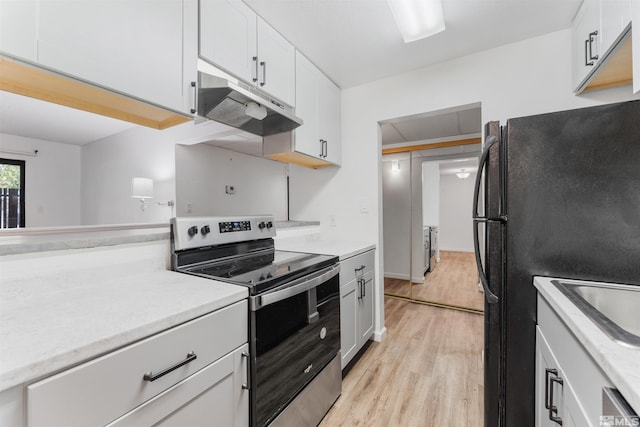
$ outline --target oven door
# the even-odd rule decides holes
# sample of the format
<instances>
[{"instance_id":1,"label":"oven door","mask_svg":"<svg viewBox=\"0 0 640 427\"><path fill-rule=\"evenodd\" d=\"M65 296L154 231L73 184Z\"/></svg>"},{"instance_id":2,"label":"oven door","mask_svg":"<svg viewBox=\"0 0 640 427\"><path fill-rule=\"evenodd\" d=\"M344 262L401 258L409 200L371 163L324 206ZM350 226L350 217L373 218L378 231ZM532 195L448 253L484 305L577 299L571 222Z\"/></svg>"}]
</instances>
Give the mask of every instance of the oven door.
<instances>
[{"instance_id":1,"label":"oven door","mask_svg":"<svg viewBox=\"0 0 640 427\"><path fill-rule=\"evenodd\" d=\"M340 309L339 286L339 265L336 264L265 294L250 298L250 315L252 367L252 376L251 411L252 425L263 426L269 424L310 381L336 356L340 348Z\"/></svg>"}]
</instances>

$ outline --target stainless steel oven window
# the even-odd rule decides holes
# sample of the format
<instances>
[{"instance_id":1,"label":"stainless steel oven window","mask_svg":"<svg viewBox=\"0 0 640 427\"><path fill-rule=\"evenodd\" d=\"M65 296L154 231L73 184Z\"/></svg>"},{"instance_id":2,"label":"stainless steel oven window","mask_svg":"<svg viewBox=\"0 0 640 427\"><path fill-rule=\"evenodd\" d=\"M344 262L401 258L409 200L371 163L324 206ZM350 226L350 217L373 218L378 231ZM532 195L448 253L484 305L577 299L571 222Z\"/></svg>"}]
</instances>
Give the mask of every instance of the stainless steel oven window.
<instances>
[{"instance_id":1,"label":"stainless steel oven window","mask_svg":"<svg viewBox=\"0 0 640 427\"><path fill-rule=\"evenodd\" d=\"M335 357L340 348L340 317L339 274L334 276L310 289L262 307L250 313L250 324L252 336L252 354L254 358L252 377L254 386L252 392L252 417L254 425L263 426L271 422L302 389Z\"/></svg>"}]
</instances>

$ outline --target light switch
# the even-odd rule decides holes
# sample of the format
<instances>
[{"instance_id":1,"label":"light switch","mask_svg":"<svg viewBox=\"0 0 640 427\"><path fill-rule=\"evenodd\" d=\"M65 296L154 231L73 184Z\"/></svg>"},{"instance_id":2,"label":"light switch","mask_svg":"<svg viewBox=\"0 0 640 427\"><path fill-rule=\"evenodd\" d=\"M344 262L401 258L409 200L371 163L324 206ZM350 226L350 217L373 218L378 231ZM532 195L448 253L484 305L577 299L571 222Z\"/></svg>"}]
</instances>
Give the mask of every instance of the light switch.
<instances>
[{"instance_id":1,"label":"light switch","mask_svg":"<svg viewBox=\"0 0 640 427\"><path fill-rule=\"evenodd\" d=\"M360 212L363 213L368 213L369 211L368 206L368 202L366 198L361 198L360 201Z\"/></svg>"}]
</instances>

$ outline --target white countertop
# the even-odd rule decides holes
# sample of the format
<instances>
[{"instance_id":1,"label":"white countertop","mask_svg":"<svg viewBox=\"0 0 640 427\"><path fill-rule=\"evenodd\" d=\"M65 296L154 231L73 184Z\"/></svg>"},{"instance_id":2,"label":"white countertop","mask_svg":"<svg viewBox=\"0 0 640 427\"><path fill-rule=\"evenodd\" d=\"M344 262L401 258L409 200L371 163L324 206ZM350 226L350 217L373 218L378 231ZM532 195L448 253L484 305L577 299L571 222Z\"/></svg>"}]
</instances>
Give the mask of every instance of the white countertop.
<instances>
[{"instance_id":1,"label":"white countertop","mask_svg":"<svg viewBox=\"0 0 640 427\"><path fill-rule=\"evenodd\" d=\"M627 347L616 342L611 339L555 286L551 282L555 278L535 277L534 284L539 292L556 312L575 336L636 412L640 414L640 349ZM583 283L587 284L595 282L583 282L575 280L567 280L573 283Z\"/></svg>"},{"instance_id":2,"label":"white countertop","mask_svg":"<svg viewBox=\"0 0 640 427\"><path fill-rule=\"evenodd\" d=\"M311 236L307 238L297 238L275 239L275 247L279 250L314 253L319 254L338 256L340 261L375 248L375 244L365 242L347 241L323 239Z\"/></svg>"},{"instance_id":3,"label":"white countertop","mask_svg":"<svg viewBox=\"0 0 640 427\"><path fill-rule=\"evenodd\" d=\"M246 288L166 270L165 262L156 255L149 257L137 246L116 252L113 260L101 262L107 252L115 252L114 248L79 251L58 251L52 256L23 255L0 258L0 391L45 376L103 354L246 298L248 294ZM154 250L161 253L167 248L158 244Z\"/></svg>"}]
</instances>

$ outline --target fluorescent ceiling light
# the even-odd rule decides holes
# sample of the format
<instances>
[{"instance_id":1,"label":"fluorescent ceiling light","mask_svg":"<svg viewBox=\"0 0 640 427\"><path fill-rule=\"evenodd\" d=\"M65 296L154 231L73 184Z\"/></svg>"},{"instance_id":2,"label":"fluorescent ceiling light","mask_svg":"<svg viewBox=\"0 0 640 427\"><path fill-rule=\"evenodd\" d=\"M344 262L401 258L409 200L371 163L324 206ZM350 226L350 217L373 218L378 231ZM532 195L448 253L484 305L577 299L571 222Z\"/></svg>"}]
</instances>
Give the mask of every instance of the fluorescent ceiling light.
<instances>
[{"instance_id":1,"label":"fluorescent ceiling light","mask_svg":"<svg viewBox=\"0 0 640 427\"><path fill-rule=\"evenodd\" d=\"M441 0L387 0L397 25L402 35L404 42L407 43L431 36L445 30L445 26Z\"/></svg>"}]
</instances>

